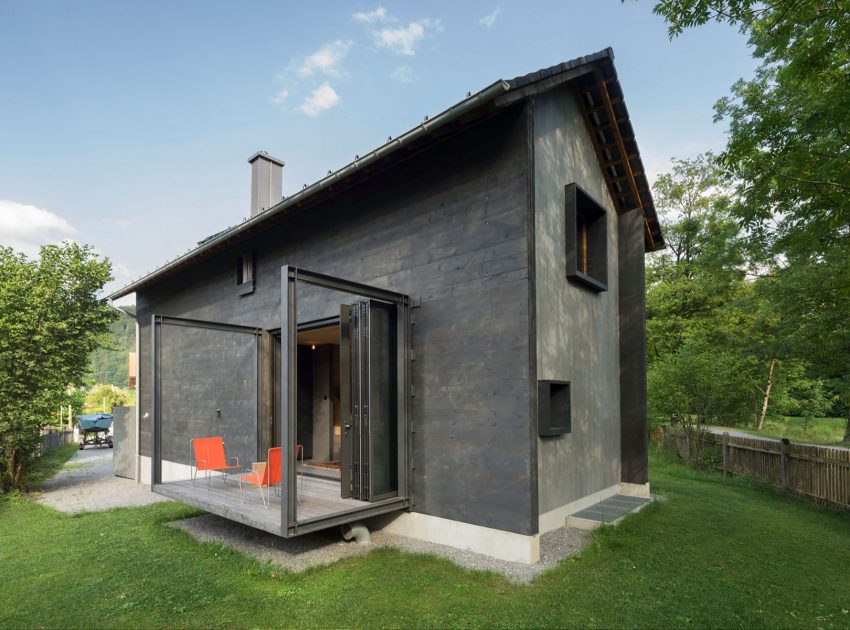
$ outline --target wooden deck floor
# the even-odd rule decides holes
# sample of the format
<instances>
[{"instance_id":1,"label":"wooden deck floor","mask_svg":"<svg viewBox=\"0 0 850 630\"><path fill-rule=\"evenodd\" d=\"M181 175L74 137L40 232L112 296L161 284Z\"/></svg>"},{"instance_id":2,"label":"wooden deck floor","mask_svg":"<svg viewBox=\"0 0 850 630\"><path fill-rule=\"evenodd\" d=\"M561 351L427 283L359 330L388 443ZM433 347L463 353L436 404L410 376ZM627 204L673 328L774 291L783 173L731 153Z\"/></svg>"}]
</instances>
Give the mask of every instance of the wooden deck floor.
<instances>
[{"instance_id":1,"label":"wooden deck floor","mask_svg":"<svg viewBox=\"0 0 850 630\"><path fill-rule=\"evenodd\" d=\"M246 489L246 501L242 501L238 482L230 478L226 483L219 477L211 479L209 491L205 482L199 479L193 488L191 481L179 481L156 485L153 491L175 500L221 516L277 535L281 535L280 516L281 500L272 489L269 509L264 508L259 491L256 487ZM340 498L340 481L304 476L299 480L299 499L296 504L296 520L301 521L369 505L366 501Z\"/></svg>"}]
</instances>

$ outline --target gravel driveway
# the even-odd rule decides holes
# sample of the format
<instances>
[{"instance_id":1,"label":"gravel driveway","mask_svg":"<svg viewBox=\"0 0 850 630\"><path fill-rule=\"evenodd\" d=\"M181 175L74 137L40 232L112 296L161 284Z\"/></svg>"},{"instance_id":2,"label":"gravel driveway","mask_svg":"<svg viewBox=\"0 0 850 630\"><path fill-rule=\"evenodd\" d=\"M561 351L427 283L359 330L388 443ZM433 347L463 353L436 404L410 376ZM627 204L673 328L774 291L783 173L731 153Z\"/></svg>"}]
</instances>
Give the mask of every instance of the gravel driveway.
<instances>
[{"instance_id":1,"label":"gravel driveway","mask_svg":"<svg viewBox=\"0 0 850 630\"><path fill-rule=\"evenodd\" d=\"M42 491L34 497L37 502L67 513L107 510L112 508L140 506L167 500L166 498L150 492L149 486L137 484L132 480L114 476L112 472L112 464L113 448L88 448L76 452L57 474L44 484Z\"/></svg>"}]
</instances>

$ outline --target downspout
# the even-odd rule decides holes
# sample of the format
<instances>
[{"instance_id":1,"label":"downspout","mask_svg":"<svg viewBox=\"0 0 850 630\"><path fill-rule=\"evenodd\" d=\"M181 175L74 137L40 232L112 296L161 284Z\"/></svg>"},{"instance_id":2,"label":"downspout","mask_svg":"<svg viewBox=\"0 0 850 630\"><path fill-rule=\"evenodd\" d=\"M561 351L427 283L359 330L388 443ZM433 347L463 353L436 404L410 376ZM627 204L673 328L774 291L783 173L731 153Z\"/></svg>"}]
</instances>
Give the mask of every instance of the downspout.
<instances>
[{"instance_id":1,"label":"downspout","mask_svg":"<svg viewBox=\"0 0 850 630\"><path fill-rule=\"evenodd\" d=\"M136 484L141 484L141 478L140 425L140 349L140 330L138 320L136 320L135 327L135 357L136 369L135 392L135 463L135 480Z\"/></svg>"},{"instance_id":2,"label":"downspout","mask_svg":"<svg viewBox=\"0 0 850 630\"><path fill-rule=\"evenodd\" d=\"M366 545L371 543L371 539L369 530L367 526L361 522L358 522L342 525L342 536L344 540L349 541L353 539L360 545Z\"/></svg>"}]
</instances>

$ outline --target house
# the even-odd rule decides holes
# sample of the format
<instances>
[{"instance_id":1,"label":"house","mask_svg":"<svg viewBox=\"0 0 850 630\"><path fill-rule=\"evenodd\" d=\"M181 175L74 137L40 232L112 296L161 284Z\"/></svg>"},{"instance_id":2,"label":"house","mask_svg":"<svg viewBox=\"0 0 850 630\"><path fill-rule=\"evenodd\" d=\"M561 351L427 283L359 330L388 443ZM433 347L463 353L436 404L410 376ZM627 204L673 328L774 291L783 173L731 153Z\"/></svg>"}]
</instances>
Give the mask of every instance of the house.
<instances>
[{"instance_id":1,"label":"house","mask_svg":"<svg viewBox=\"0 0 850 630\"><path fill-rule=\"evenodd\" d=\"M251 217L200 242L196 248L111 295L114 299L136 292L139 339L140 466L153 491L285 537L370 518L394 531L507 559L534 562L539 556L539 535L562 526L567 516L615 494L648 495L645 343L644 254L665 246L610 50L606 50L507 81L500 80L293 195L281 199L283 162L262 152L251 157ZM283 488L267 508L251 493L243 502L233 479L193 484L192 438L220 435L242 469L265 461L270 447L282 445Z\"/></svg>"},{"instance_id":2,"label":"house","mask_svg":"<svg viewBox=\"0 0 850 630\"><path fill-rule=\"evenodd\" d=\"M136 385L136 371L137 361L135 352L128 352L128 376L127 387L131 389L135 389Z\"/></svg>"}]
</instances>

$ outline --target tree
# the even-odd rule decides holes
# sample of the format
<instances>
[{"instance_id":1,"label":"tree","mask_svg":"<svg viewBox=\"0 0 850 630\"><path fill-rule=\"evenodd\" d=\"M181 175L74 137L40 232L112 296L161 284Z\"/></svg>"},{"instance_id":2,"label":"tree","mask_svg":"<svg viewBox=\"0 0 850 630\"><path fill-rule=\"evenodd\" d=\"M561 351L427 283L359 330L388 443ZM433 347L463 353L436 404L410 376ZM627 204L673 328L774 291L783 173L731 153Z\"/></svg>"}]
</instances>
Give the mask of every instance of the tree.
<instances>
[{"instance_id":1,"label":"tree","mask_svg":"<svg viewBox=\"0 0 850 630\"><path fill-rule=\"evenodd\" d=\"M130 316L126 317L120 316L110 327L111 334L109 343L93 352L90 359L90 374L93 382L110 384L120 387L126 387L128 380L128 353L135 351L135 306L120 307Z\"/></svg>"},{"instance_id":2,"label":"tree","mask_svg":"<svg viewBox=\"0 0 850 630\"><path fill-rule=\"evenodd\" d=\"M125 406L132 403L132 395L127 391L109 384L100 384L91 388L85 398L85 404L88 409L93 409L110 413L114 406Z\"/></svg>"},{"instance_id":3,"label":"tree","mask_svg":"<svg viewBox=\"0 0 850 630\"><path fill-rule=\"evenodd\" d=\"M742 307L751 291L740 268L742 259L738 242L739 229L729 214L730 198L721 185L719 168L711 153L687 160L673 159L671 171L661 175L652 189L669 249L653 255L648 265L647 292L648 383L650 415L654 420L681 426L692 440L696 462L701 461L700 441L694 442L706 422L738 423L752 408L753 383L758 365L749 354L742 352L741 332L752 328L754 321L751 310Z\"/></svg>"},{"instance_id":4,"label":"tree","mask_svg":"<svg viewBox=\"0 0 850 630\"><path fill-rule=\"evenodd\" d=\"M689 339L695 338L723 345L728 334L725 320L730 314L723 310L742 289L741 255L738 246L738 229L728 212L729 198L719 187L718 169L710 153L689 160L673 159L671 171L660 176L652 189L669 249L652 255L647 268L647 319L648 361L651 366L656 359L675 352Z\"/></svg>"},{"instance_id":5,"label":"tree","mask_svg":"<svg viewBox=\"0 0 850 630\"><path fill-rule=\"evenodd\" d=\"M737 201L731 209L747 235L752 257L760 270L774 279L769 283L771 303L781 315L781 334L787 354L802 357L809 363L812 376L831 380L845 401L847 417L846 440L850 442L850 159L850 13L846 0L660 0L653 9L667 20L671 37L712 20L736 25L747 35L754 57L762 61L752 80L739 80L716 106L716 119L729 122L729 142L720 159L727 180L735 184Z\"/></svg>"},{"instance_id":6,"label":"tree","mask_svg":"<svg viewBox=\"0 0 850 630\"><path fill-rule=\"evenodd\" d=\"M703 440L705 424L721 422L734 425L749 406L751 388L742 384L741 374L749 371L750 367L742 356L733 350L698 339L689 339L675 352L665 356L655 364L648 374L648 403L650 416L663 419L684 430L690 446L692 462L698 466L703 464Z\"/></svg>"},{"instance_id":7,"label":"tree","mask_svg":"<svg viewBox=\"0 0 850 630\"><path fill-rule=\"evenodd\" d=\"M0 492L20 486L23 473L37 447L41 430L67 396L67 387L81 383L87 368L89 353L102 342L117 313L96 295L111 278L111 266L108 260L99 260L90 247L67 243L59 246L43 246L38 260L31 260L9 248L0 247Z\"/></svg>"}]
</instances>

